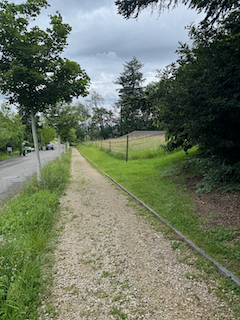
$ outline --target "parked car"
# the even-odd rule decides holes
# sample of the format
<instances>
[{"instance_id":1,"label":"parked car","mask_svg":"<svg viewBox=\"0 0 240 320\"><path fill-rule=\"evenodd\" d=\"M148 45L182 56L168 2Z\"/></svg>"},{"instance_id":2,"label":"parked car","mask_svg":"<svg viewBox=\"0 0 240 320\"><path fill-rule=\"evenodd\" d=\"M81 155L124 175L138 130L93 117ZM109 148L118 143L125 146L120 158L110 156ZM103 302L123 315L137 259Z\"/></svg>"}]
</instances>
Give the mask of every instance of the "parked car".
<instances>
[{"instance_id":1,"label":"parked car","mask_svg":"<svg viewBox=\"0 0 240 320\"><path fill-rule=\"evenodd\" d=\"M54 150L54 148L53 144L47 144L46 146L46 150Z\"/></svg>"},{"instance_id":2,"label":"parked car","mask_svg":"<svg viewBox=\"0 0 240 320\"><path fill-rule=\"evenodd\" d=\"M26 152L30 152L34 151L34 148L33 147L25 146L25 148Z\"/></svg>"}]
</instances>

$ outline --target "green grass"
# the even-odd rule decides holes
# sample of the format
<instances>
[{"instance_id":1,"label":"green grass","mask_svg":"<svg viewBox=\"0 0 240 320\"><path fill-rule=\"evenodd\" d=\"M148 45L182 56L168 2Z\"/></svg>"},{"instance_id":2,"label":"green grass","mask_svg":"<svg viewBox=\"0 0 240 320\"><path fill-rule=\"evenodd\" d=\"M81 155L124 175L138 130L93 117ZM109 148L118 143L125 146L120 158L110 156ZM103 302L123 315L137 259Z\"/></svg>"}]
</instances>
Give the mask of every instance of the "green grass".
<instances>
[{"instance_id":1,"label":"green grass","mask_svg":"<svg viewBox=\"0 0 240 320\"><path fill-rule=\"evenodd\" d=\"M118 308L112 307L110 311L110 314L114 316L115 318L120 319L127 319L127 315L122 312Z\"/></svg>"},{"instance_id":2,"label":"green grass","mask_svg":"<svg viewBox=\"0 0 240 320\"><path fill-rule=\"evenodd\" d=\"M6 202L2 203L0 214L0 319L7 320L38 319L38 308L40 301L40 294L44 288L48 284L47 280L46 271L51 263L52 259L51 250L49 243L49 238L53 236L52 226L58 215L59 197L65 188L69 178L70 158L70 153L62 156L62 161L56 160L43 168L42 173L42 183L40 188L35 178L27 185L23 189L18 196L14 197Z\"/></svg>"},{"instance_id":3,"label":"green grass","mask_svg":"<svg viewBox=\"0 0 240 320\"><path fill-rule=\"evenodd\" d=\"M137 137L135 136L129 136L128 145L128 160L143 159L148 159L156 157L158 155L164 155L164 150L160 146L165 144L165 139L164 135L155 133L157 135L149 136L145 136L145 135ZM122 160L126 160L127 139L128 138L124 137L122 138L108 139L100 141L91 141L85 142L85 145L93 147L99 149L116 158Z\"/></svg>"},{"instance_id":4,"label":"green grass","mask_svg":"<svg viewBox=\"0 0 240 320\"><path fill-rule=\"evenodd\" d=\"M9 158L11 157L5 153L1 152L0 153L0 160L3 160Z\"/></svg>"},{"instance_id":5,"label":"green grass","mask_svg":"<svg viewBox=\"0 0 240 320\"><path fill-rule=\"evenodd\" d=\"M235 274L236 276L240 277L240 244L239 233L228 228L220 227L209 229L202 228L202 221L194 211L194 205L192 197L181 187L172 181L162 177L162 173L166 167L172 166L176 165L186 158L186 154L182 151L158 156L151 159L141 159L127 162L111 157L104 152L97 149L82 145L78 145L78 149L104 171L167 220L176 228L182 232L200 247L215 259ZM197 150L190 150L188 157L195 154Z\"/></svg>"},{"instance_id":6,"label":"green grass","mask_svg":"<svg viewBox=\"0 0 240 320\"><path fill-rule=\"evenodd\" d=\"M239 233L229 228L219 227L211 228L207 229L202 227L203 223L202 219L194 212L194 203L191 195L187 193L183 183L175 183L172 175L187 157L195 156L198 150L192 149L187 156L183 151L177 150L176 152L163 154L150 159L140 159L127 162L111 156L95 147L91 147L83 145L78 145L78 150L104 171L163 217L206 252L238 277L240 277L240 240ZM192 259L188 252L186 257L182 257L182 261L195 265L200 271L205 273L204 279L211 283L211 277L218 281L219 285L215 289L215 293L221 298L228 301L229 305L235 312L237 317L240 316L240 290L234 283L227 279L220 276L211 262L207 261L200 256ZM157 231L163 232L167 238L174 241L172 245L173 249L177 249L184 250L186 245L181 241L176 236L168 227L164 227L160 222L158 218L149 212L148 214L142 214ZM115 315L120 318L119 310L114 310ZM171 179L166 179L166 174L171 176ZM141 211L138 207L137 212Z\"/></svg>"},{"instance_id":7,"label":"green grass","mask_svg":"<svg viewBox=\"0 0 240 320\"><path fill-rule=\"evenodd\" d=\"M17 151L18 152L13 152L12 156L10 155L5 154L7 153L0 152L0 160L4 160L12 157L19 156L19 152Z\"/></svg>"}]
</instances>

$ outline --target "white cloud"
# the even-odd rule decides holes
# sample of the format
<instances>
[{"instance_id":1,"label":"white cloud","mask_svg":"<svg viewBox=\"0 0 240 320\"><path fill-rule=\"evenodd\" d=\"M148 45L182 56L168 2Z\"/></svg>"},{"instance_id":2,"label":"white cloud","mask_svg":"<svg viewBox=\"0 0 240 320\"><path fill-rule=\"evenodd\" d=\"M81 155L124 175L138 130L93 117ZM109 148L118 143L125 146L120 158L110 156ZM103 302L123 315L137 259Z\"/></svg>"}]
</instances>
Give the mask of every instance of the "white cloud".
<instances>
[{"instance_id":1,"label":"white cloud","mask_svg":"<svg viewBox=\"0 0 240 320\"><path fill-rule=\"evenodd\" d=\"M96 58L98 58L104 60L111 60L113 61L120 60L120 59L115 52L105 52L103 53L98 53L96 54Z\"/></svg>"}]
</instances>

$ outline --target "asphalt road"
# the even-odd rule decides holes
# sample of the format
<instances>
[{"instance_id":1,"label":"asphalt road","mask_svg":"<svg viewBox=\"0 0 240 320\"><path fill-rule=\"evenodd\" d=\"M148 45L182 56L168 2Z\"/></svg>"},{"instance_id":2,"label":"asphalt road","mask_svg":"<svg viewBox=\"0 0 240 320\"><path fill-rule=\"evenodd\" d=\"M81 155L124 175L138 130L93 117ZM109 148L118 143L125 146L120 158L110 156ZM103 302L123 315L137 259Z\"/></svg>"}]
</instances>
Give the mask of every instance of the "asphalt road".
<instances>
[{"instance_id":1,"label":"asphalt road","mask_svg":"<svg viewBox=\"0 0 240 320\"><path fill-rule=\"evenodd\" d=\"M7 197L17 193L23 185L27 181L35 174L37 169L35 152L32 152L25 155L27 156L16 157L4 160L5 161L0 161L0 201ZM58 145L54 146L54 150L40 151L40 159L42 167L51 161L58 157ZM63 152L63 146L61 146L61 152Z\"/></svg>"}]
</instances>

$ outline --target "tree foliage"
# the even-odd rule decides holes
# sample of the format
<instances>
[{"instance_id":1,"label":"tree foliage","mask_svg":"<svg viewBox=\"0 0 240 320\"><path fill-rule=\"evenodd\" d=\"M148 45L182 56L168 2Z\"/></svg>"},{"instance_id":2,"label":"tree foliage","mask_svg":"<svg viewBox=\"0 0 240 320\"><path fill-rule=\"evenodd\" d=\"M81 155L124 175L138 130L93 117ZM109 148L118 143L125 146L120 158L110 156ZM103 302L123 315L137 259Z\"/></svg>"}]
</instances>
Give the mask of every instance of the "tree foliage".
<instances>
[{"instance_id":1,"label":"tree foliage","mask_svg":"<svg viewBox=\"0 0 240 320\"><path fill-rule=\"evenodd\" d=\"M93 111L93 114L90 121L89 128L89 135L92 140L102 139L106 139L114 137L117 135L116 128L117 121L115 116L113 112L112 111L102 107L94 107L92 111Z\"/></svg>"},{"instance_id":2,"label":"tree foliage","mask_svg":"<svg viewBox=\"0 0 240 320\"><path fill-rule=\"evenodd\" d=\"M48 123L56 132L60 137L61 135L61 140L64 142L70 141L70 137L72 138L73 134L71 130L76 128L78 126L79 122L82 118L78 111L80 110L75 106L71 105L67 105L60 103L56 104L56 105L45 112L45 116L48 121Z\"/></svg>"},{"instance_id":3,"label":"tree foliage","mask_svg":"<svg viewBox=\"0 0 240 320\"><path fill-rule=\"evenodd\" d=\"M87 127L87 132L88 137L92 140L102 139L106 139L111 138L118 135L118 120L114 112L103 107L105 102L104 98L95 90L91 90L90 94L90 98L86 102L86 108L88 111L88 118L85 124L86 129Z\"/></svg>"},{"instance_id":4,"label":"tree foliage","mask_svg":"<svg viewBox=\"0 0 240 320\"><path fill-rule=\"evenodd\" d=\"M0 2L0 49L1 53L0 74L0 89L2 93L8 97L9 102L17 104L21 114L29 114L32 110L34 114L44 111L47 106L55 103L59 100L63 100L69 102L73 97L81 95L86 95L86 89L89 79L86 74L77 63L64 59L60 56L67 44L66 39L72 28L67 24L63 24L61 15L57 12L55 16L50 16L50 27L44 31L36 26L29 28L29 24L33 18L40 13L40 9L47 6L47 1L36 1L30 0L23 4L18 5L10 4L6 1Z\"/></svg>"},{"instance_id":5,"label":"tree foliage","mask_svg":"<svg viewBox=\"0 0 240 320\"><path fill-rule=\"evenodd\" d=\"M49 144L56 136L56 131L48 125L44 125L43 128L40 128L36 131L39 133L41 141L43 144L44 145Z\"/></svg>"},{"instance_id":6,"label":"tree foliage","mask_svg":"<svg viewBox=\"0 0 240 320\"><path fill-rule=\"evenodd\" d=\"M21 117L13 112L3 103L1 106L0 115L0 151L5 152L6 152L7 147L12 147L16 152L16 150L21 152L22 148L23 137L25 129L25 126L21 124Z\"/></svg>"},{"instance_id":7,"label":"tree foliage","mask_svg":"<svg viewBox=\"0 0 240 320\"><path fill-rule=\"evenodd\" d=\"M38 151L38 144L36 130L35 115L39 112L43 112L49 105L53 105L59 101L70 102L73 97L86 96L89 83L89 79L85 71L80 68L80 65L61 56L62 53L67 44L67 37L71 30L69 25L63 23L61 15L57 12L54 16L50 16L50 25L45 31L36 26L31 27L30 23L39 15L42 8L46 8L48 4L46 0L28 0L26 3L17 5L6 1L0 1L0 90L7 98L9 102L17 105L21 115L31 115L32 129L38 164L37 169L38 180L41 180L40 173L40 161Z\"/></svg>"},{"instance_id":8,"label":"tree foliage","mask_svg":"<svg viewBox=\"0 0 240 320\"><path fill-rule=\"evenodd\" d=\"M230 162L235 162L240 160L240 142L239 138L240 116L240 96L239 92L240 76L240 32L239 15L231 14L224 22L220 28L212 28L192 27L190 30L190 35L194 43L192 48L182 43L178 51L179 58L176 64L173 64L161 74L160 81L154 85L155 89L151 91L150 99L155 106L156 110L157 121L163 125L166 132L166 136L169 141L167 146L170 151L180 146L187 150L195 145L208 154L219 157Z\"/></svg>"},{"instance_id":9,"label":"tree foliage","mask_svg":"<svg viewBox=\"0 0 240 320\"><path fill-rule=\"evenodd\" d=\"M206 16L205 21L210 20L213 22L223 18L230 13L239 6L239 0L230 0L232 1L224 0L212 0L208 1L204 0L169 0L118 0L114 2L118 8L118 13L122 15L126 19L133 18L137 18L141 11L147 8L151 8L151 10L158 9L159 14L165 10L177 7L180 2L186 5L190 8L195 9L199 12L205 12Z\"/></svg>"},{"instance_id":10,"label":"tree foliage","mask_svg":"<svg viewBox=\"0 0 240 320\"><path fill-rule=\"evenodd\" d=\"M29 145L33 146L34 144L32 130L31 116L29 115L25 115L21 117L21 123L25 126L24 135L24 139ZM41 122L41 116L40 114L36 114L35 116L36 128L37 132L41 129L43 129L43 126Z\"/></svg>"},{"instance_id":11,"label":"tree foliage","mask_svg":"<svg viewBox=\"0 0 240 320\"><path fill-rule=\"evenodd\" d=\"M87 134L88 126L88 122L90 117L90 112L88 106L87 104L87 106L79 102L75 105L77 112L78 116L79 114L80 120L78 126L74 129L76 129L75 134L78 142L79 141L84 141L85 138Z\"/></svg>"},{"instance_id":12,"label":"tree foliage","mask_svg":"<svg viewBox=\"0 0 240 320\"><path fill-rule=\"evenodd\" d=\"M101 107L104 103L105 101L103 97L95 90L94 89L90 91L90 98L86 100L86 104L87 108L89 111L90 114L93 108L97 108Z\"/></svg>"},{"instance_id":13,"label":"tree foliage","mask_svg":"<svg viewBox=\"0 0 240 320\"><path fill-rule=\"evenodd\" d=\"M142 85L145 80L143 77L143 73L140 71L144 65L135 57L130 61L125 63L123 72L119 76L114 83L120 85L120 88L117 90L119 94L119 99L117 104L120 109L120 124L121 136L135 130L151 130L153 126L151 118L147 108L145 108L145 97L144 90Z\"/></svg>"}]
</instances>

